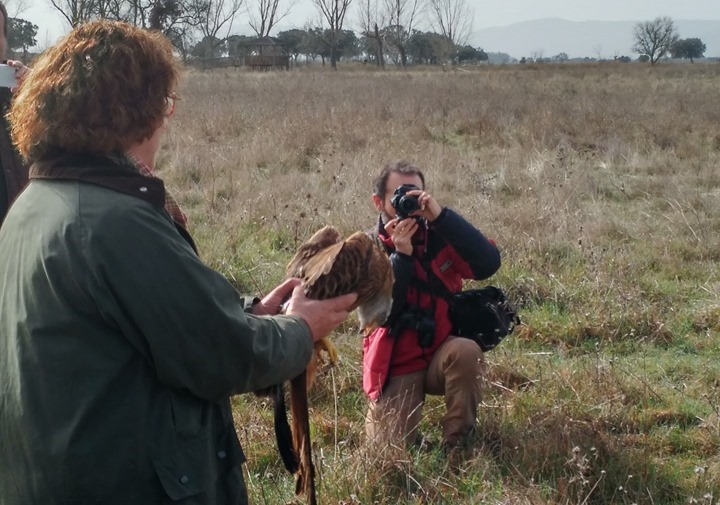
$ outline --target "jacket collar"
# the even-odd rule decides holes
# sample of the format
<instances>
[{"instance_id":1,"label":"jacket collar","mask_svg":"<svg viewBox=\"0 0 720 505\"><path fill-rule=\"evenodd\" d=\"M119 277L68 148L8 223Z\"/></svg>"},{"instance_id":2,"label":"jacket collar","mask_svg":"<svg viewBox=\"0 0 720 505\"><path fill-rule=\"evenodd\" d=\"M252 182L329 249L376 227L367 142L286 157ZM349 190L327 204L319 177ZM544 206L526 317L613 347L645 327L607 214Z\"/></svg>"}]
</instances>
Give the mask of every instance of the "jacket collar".
<instances>
[{"instance_id":1,"label":"jacket collar","mask_svg":"<svg viewBox=\"0 0 720 505\"><path fill-rule=\"evenodd\" d=\"M165 203L165 189L163 181L156 177L143 176L125 155L120 153L107 155L79 154L64 153L55 157L35 162L30 166L29 179L73 180L97 185L138 198L158 207L163 207Z\"/></svg>"}]
</instances>

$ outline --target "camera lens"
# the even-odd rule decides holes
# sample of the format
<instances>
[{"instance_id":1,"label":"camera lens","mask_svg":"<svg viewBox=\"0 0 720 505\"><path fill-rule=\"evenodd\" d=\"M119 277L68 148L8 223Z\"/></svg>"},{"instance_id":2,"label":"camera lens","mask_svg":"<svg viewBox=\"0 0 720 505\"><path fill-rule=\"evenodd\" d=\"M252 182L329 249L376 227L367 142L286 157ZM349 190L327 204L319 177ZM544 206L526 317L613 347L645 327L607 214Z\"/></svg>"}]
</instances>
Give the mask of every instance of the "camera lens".
<instances>
[{"instance_id":1,"label":"camera lens","mask_svg":"<svg viewBox=\"0 0 720 505\"><path fill-rule=\"evenodd\" d=\"M398 218L403 219L410 216L408 215L420 208L418 197L414 195L407 195L406 193L411 190L420 189L416 186L411 184L404 184L395 189L392 199L391 197L391 205L396 209Z\"/></svg>"},{"instance_id":2,"label":"camera lens","mask_svg":"<svg viewBox=\"0 0 720 505\"><path fill-rule=\"evenodd\" d=\"M398 205L398 210L402 211L406 215L407 215L419 209L420 207L418 197L416 196L405 195L399 200Z\"/></svg>"}]
</instances>

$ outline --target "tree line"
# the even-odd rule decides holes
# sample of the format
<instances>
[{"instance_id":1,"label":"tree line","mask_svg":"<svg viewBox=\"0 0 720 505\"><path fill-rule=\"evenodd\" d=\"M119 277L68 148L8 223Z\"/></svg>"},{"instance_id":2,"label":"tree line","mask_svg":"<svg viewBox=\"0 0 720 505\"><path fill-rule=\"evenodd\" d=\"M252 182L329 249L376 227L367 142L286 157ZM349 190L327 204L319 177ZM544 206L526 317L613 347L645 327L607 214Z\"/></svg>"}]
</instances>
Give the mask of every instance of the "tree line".
<instances>
[{"instance_id":1,"label":"tree line","mask_svg":"<svg viewBox=\"0 0 720 505\"><path fill-rule=\"evenodd\" d=\"M302 54L306 61L319 59L335 68L340 59L360 59L382 67L387 62L404 66L409 64L472 63L488 60L488 55L480 48L467 44L472 14L467 0L312 0L322 21L307 27L279 32L275 36L287 49L296 63ZM252 39L267 37L292 10L295 0L48 0L71 28L91 19L104 18L120 20L165 33L184 58L204 58L241 55ZM693 60L703 57L707 46L698 38L680 39L674 21L667 16L635 24L633 50L640 54L639 61L648 61L653 65L666 56ZM38 27L29 21L16 17L9 17L8 48L13 54L22 50L26 59L28 48L36 45ZM246 21L256 37L236 35L240 15L246 15ZM347 26L346 17L351 5L355 6L356 26ZM566 53L559 53L557 61L567 61Z\"/></svg>"},{"instance_id":2,"label":"tree line","mask_svg":"<svg viewBox=\"0 0 720 505\"><path fill-rule=\"evenodd\" d=\"M445 37L437 33L414 30L412 34L406 33L402 27L391 27L382 30L388 30L383 41L383 52L381 57L377 52L377 38L363 35L358 36L353 30L341 30L337 35L334 47L330 42L331 36L329 30L320 28L292 29L279 32L274 38L286 48L295 64L301 61L320 61L324 64L331 62L333 46L335 61L348 60L361 60L366 63L381 66L387 61L397 65L422 64L440 64L446 61L453 61L461 64L485 62L489 56L481 49L466 45L462 46L454 44ZM235 57L245 56L257 37L241 35L231 35L223 40L202 39L190 49L190 57L199 58L228 56Z\"/></svg>"},{"instance_id":3,"label":"tree line","mask_svg":"<svg viewBox=\"0 0 720 505\"><path fill-rule=\"evenodd\" d=\"M289 30L275 34L290 50L295 60L300 54L309 59L328 60L334 69L341 58L363 58L382 67L387 59L397 64L483 61L487 56L481 49L467 45L472 19L471 0L311 0L316 9L320 21L297 30ZM239 35L241 18L259 39L269 36L281 21L291 14L296 0L47 0L71 28L92 19L103 18L125 21L138 26L162 31L185 58L201 58L233 54L244 37ZM28 21L17 19L28 25L17 26L23 45L9 48L30 47L36 44L37 27ZM348 24L348 16L358 20Z\"/></svg>"}]
</instances>

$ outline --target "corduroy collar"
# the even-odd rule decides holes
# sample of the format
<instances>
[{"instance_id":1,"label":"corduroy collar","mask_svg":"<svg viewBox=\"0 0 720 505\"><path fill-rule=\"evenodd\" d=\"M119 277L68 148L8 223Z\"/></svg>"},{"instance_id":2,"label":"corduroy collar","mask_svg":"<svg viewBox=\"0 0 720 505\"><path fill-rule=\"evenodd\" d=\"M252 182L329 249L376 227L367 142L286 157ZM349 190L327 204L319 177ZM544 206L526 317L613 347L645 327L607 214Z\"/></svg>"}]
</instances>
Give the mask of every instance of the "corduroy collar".
<instances>
[{"instance_id":1,"label":"corduroy collar","mask_svg":"<svg viewBox=\"0 0 720 505\"><path fill-rule=\"evenodd\" d=\"M98 155L88 154L71 154L70 153L33 163L30 168L29 179L36 179L75 180L97 185L139 198L157 207L164 207L165 203L166 193L163 181L158 178L145 176L141 174L131 160L124 154Z\"/></svg>"}]
</instances>

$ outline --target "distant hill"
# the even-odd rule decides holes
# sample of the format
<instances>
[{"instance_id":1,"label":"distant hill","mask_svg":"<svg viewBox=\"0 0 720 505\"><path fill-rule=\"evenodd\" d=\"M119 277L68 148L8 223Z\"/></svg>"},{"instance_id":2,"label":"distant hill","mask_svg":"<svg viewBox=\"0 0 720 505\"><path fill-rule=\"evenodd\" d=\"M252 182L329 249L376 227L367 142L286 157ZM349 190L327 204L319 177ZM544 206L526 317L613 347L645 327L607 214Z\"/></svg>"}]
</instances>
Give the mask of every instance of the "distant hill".
<instances>
[{"instance_id":1,"label":"distant hill","mask_svg":"<svg viewBox=\"0 0 720 505\"><path fill-rule=\"evenodd\" d=\"M611 59L615 56L627 55L634 58L638 55L632 51L634 26L638 21L591 21L577 22L554 18L549 18L518 23L503 27L492 27L476 31L470 39L472 45L481 47L487 52L503 52L517 58L535 55L549 58L564 51L570 58L580 57L589 57ZM700 38L707 46L705 57L720 57L720 20L674 20L681 38Z\"/></svg>"}]
</instances>

